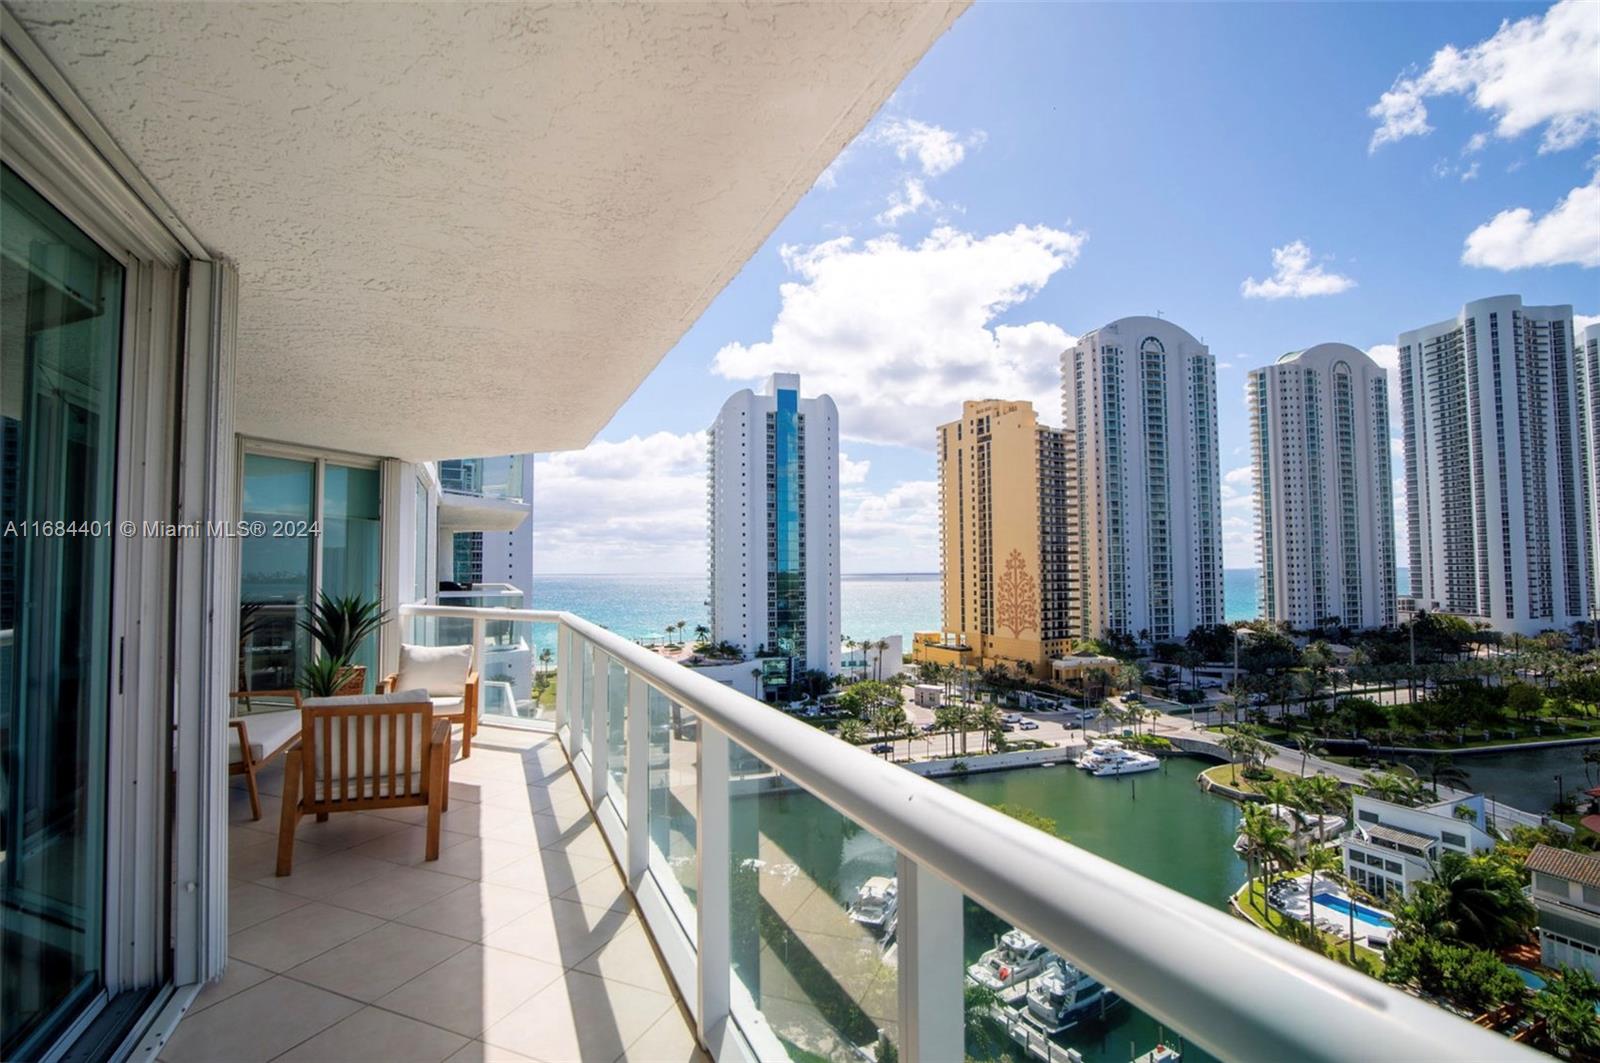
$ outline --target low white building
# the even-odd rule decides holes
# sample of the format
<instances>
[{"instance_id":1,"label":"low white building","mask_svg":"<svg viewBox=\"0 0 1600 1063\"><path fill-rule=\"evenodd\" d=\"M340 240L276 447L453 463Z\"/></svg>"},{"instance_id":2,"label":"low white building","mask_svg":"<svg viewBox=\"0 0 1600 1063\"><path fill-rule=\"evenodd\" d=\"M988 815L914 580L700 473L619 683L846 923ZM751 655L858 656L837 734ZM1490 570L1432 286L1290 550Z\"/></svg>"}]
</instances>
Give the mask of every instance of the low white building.
<instances>
[{"instance_id":1,"label":"low white building","mask_svg":"<svg viewBox=\"0 0 1600 1063\"><path fill-rule=\"evenodd\" d=\"M1488 832L1483 795L1475 795L1413 808L1389 802L1361 793L1353 797L1354 827L1341 842L1345 875L1379 899L1404 896L1415 882L1431 880L1435 862L1446 852L1474 854L1494 848L1494 837Z\"/></svg>"},{"instance_id":2,"label":"low white building","mask_svg":"<svg viewBox=\"0 0 1600 1063\"><path fill-rule=\"evenodd\" d=\"M887 680L900 673L904 669L903 635L887 635L880 638L870 639L851 645L840 643L840 670L843 675L852 678Z\"/></svg>"},{"instance_id":3,"label":"low white building","mask_svg":"<svg viewBox=\"0 0 1600 1063\"><path fill-rule=\"evenodd\" d=\"M935 684L919 684L914 687L913 694L913 703L920 707L938 709L944 702L944 688Z\"/></svg>"},{"instance_id":4,"label":"low white building","mask_svg":"<svg viewBox=\"0 0 1600 1063\"><path fill-rule=\"evenodd\" d=\"M1540 843L1529 855L1525 865L1532 874L1531 899L1538 913L1538 933L1541 949L1541 964L1552 969L1565 965L1583 968L1600 977L1600 856L1560 849Z\"/></svg>"}]
</instances>

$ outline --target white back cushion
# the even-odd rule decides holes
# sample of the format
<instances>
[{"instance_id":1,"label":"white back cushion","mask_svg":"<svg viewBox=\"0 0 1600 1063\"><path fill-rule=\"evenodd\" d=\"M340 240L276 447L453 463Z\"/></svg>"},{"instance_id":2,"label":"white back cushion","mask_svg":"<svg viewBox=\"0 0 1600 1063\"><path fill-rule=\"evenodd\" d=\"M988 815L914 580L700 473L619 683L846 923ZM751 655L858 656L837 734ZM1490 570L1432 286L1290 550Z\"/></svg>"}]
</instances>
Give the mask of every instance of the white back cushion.
<instances>
[{"instance_id":1,"label":"white back cushion","mask_svg":"<svg viewBox=\"0 0 1600 1063\"><path fill-rule=\"evenodd\" d=\"M391 766L397 778L397 793L420 792L424 754L431 732L431 701L424 690L405 690L398 693L305 699L304 706L308 710L394 704L426 704L429 712L402 716L396 723L391 747L390 722L395 716L380 713L356 717L335 717L329 725L330 734L325 738L323 720L311 711L311 734L301 737L313 745L314 758L312 771L317 799L339 799L344 792L338 780L372 780L377 786L362 786L362 796L391 796L387 784ZM331 760L331 789L324 788L324 764ZM358 793L352 782L347 791L352 799ZM406 758L409 731L410 758ZM359 749L361 763L355 763Z\"/></svg>"},{"instance_id":2,"label":"white back cushion","mask_svg":"<svg viewBox=\"0 0 1600 1063\"><path fill-rule=\"evenodd\" d=\"M399 668L396 687L400 690L424 690L430 695L459 695L463 692L472 662L472 646L468 645L434 647L402 644L400 648Z\"/></svg>"}]
</instances>

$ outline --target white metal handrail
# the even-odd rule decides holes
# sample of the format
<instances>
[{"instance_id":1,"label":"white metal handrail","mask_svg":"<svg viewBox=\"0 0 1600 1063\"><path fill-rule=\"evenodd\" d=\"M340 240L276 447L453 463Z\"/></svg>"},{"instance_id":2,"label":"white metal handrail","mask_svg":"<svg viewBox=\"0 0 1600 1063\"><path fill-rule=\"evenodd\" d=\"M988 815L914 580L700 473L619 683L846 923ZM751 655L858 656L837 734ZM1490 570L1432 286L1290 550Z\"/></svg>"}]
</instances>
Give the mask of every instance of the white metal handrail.
<instances>
[{"instance_id":1,"label":"white metal handrail","mask_svg":"<svg viewBox=\"0 0 1600 1063\"><path fill-rule=\"evenodd\" d=\"M690 709L700 720L702 805L724 829L727 774L726 742L731 740L901 854L902 1051L909 1058L940 1059L940 1048L918 1051L925 1035L943 1034L942 1051L960 1036L960 931L933 922L960 921L960 893L1054 947L1146 1012L1224 1060L1385 1060L1530 1058L1533 1051L1031 827L934 782L879 759L568 612L402 605L401 615L450 616L560 624L558 675L577 666L576 640L585 640L623 666L637 680ZM696 985L678 985L688 1000L714 1000L727 1007L725 933L719 965L702 950ZM589 756L594 778L579 779L595 802L605 792L605 698L593 698ZM726 869L727 837L701 837L701 862ZM562 718L572 722L575 684L557 679ZM702 884L700 924L713 901ZM629 831L630 852L645 830ZM630 695L630 714L644 708ZM704 836L708 817L696 820Z\"/></svg>"}]
</instances>

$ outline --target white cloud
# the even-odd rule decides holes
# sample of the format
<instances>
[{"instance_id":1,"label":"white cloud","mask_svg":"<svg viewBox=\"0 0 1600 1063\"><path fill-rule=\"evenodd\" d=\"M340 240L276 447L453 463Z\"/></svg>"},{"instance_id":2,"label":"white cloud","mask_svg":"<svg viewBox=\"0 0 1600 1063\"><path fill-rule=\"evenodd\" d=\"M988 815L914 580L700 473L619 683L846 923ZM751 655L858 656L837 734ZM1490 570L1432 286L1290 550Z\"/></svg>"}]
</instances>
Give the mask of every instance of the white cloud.
<instances>
[{"instance_id":1,"label":"white cloud","mask_svg":"<svg viewBox=\"0 0 1600 1063\"><path fill-rule=\"evenodd\" d=\"M1503 23L1493 36L1463 50L1449 44L1435 53L1425 72L1401 76L1367 113L1379 122L1368 149L1431 131L1425 100L1447 94L1469 95L1472 105L1495 116L1495 135L1509 139L1542 125L1541 153L1572 147L1600 131L1600 18L1587 0L1562 0L1543 14Z\"/></svg>"},{"instance_id":2,"label":"white cloud","mask_svg":"<svg viewBox=\"0 0 1600 1063\"><path fill-rule=\"evenodd\" d=\"M1377 364L1393 373L1398 372L1398 347L1394 344L1377 344L1367 349L1366 354Z\"/></svg>"},{"instance_id":3,"label":"white cloud","mask_svg":"<svg viewBox=\"0 0 1600 1063\"><path fill-rule=\"evenodd\" d=\"M841 485L850 485L861 484L865 482L869 473L871 464L869 460L854 461L845 453L841 451L839 458L839 478Z\"/></svg>"},{"instance_id":4,"label":"white cloud","mask_svg":"<svg viewBox=\"0 0 1600 1063\"><path fill-rule=\"evenodd\" d=\"M1272 250L1274 272L1272 277L1258 282L1253 276L1241 283L1241 293L1246 298L1278 299L1287 297L1298 298L1337 294L1355 286L1356 282L1351 278L1328 272L1319 264L1313 264L1311 251L1303 241L1298 240Z\"/></svg>"},{"instance_id":5,"label":"white cloud","mask_svg":"<svg viewBox=\"0 0 1600 1063\"><path fill-rule=\"evenodd\" d=\"M1572 264L1588 267L1600 266L1600 169L1588 184L1573 189L1547 213L1537 219L1529 208L1520 207L1504 210L1469 234L1465 242L1461 260L1466 265L1503 270Z\"/></svg>"},{"instance_id":6,"label":"white cloud","mask_svg":"<svg viewBox=\"0 0 1600 1063\"><path fill-rule=\"evenodd\" d=\"M1589 315L1574 313L1574 328L1576 333L1581 335L1584 329L1589 326L1600 324L1600 314Z\"/></svg>"},{"instance_id":7,"label":"white cloud","mask_svg":"<svg viewBox=\"0 0 1600 1063\"><path fill-rule=\"evenodd\" d=\"M892 233L859 244L847 236L807 248L784 247L781 254L794 279L780 286L781 306L768 339L753 343L729 343L716 353L713 371L732 380L757 381L776 371L798 372L807 394L829 393L839 406L844 438L932 449L936 425L955 419L963 399L990 397L1031 400L1046 422L1059 421L1059 354L1076 339L1047 321L997 325L994 319L1033 297L1057 272L1075 263L1086 237L1072 230L1020 225L1010 231L979 236L940 226L918 244L904 244Z\"/></svg>"},{"instance_id":8,"label":"white cloud","mask_svg":"<svg viewBox=\"0 0 1600 1063\"><path fill-rule=\"evenodd\" d=\"M903 162L914 157L924 176L936 177L948 172L963 161L968 146L975 146L983 141L983 133L976 133L965 141L950 131L936 125L909 118L895 118L886 121L870 133L873 140L890 145Z\"/></svg>"},{"instance_id":9,"label":"white cloud","mask_svg":"<svg viewBox=\"0 0 1600 1063\"><path fill-rule=\"evenodd\" d=\"M1467 155L1476 153L1482 150L1486 147L1488 140L1487 133L1479 132L1472 135L1463 147L1462 154Z\"/></svg>"},{"instance_id":10,"label":"white cloud","mask_svg":"<svg viewBox=\"0 0 1600 1063\"><path fill-rule=\"evenodd\" d=\"M890 195L886 209L874 218L880 225L893 226L904 217L925 210L936 210L941 206L941 202L927 193L924 181L918 178L907 178L900 189Z\"/></svg>"},{"instance_id":11,"label":"white cloud","mask_svg":"<svg viewBox=\"0 0 1600 1063\"><path fill-rule=\"evenodd\" d=\"M582 450L541 456L535 473L534 530L536 563L541 572L594 572L601 558L607 572L694 572L704 568L706 527L705 508L706 442L704 433L660 433L613 442L597 442Z\"/></svg>"},{"instance_id":12,"label":"white cloud","mask_svg":"<svg viewBox=\"0 0 1600 1063\"><path fill-rule=\"evenodd\" d=\"M1252 517L1233 515L1224 517L1221 522L1224 564L1225 568L1253 568L1257 566L1258 558L1255 523Z\"/></svg>"},{"instance_id":13,"label":"white cloud","mask_svg":"<svg viewBox=\"0 0 1600 1063\"><path fill-rule=\"evenodd\" d=\"M1480 164L1478 161L1473 161L1468 167L1461 171L1459 178L1461 182L1465 182L1474 180L1479 176Z\"/></svg>"},{"instance_id":14,"label":"white cloud","mask_svg":"<svg viewBox=\"0 0 1600 1063\"><path fill-rule=\"evenodd\" d=\"M841 516L841 565L846 572L937 571L939 563L938 537L940 522L938 483L933 480L903 481L885 492L854 495L845 500Z\"/></svg>"}]
</instances>

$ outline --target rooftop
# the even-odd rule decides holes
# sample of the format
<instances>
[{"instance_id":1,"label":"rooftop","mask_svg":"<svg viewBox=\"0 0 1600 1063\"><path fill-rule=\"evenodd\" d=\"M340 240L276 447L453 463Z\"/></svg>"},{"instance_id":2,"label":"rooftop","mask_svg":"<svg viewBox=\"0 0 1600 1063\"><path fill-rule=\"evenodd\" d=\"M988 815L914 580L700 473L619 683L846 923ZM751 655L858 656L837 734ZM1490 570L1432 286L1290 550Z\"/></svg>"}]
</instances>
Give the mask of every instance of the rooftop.
<instances>
[{"instance_id":1,"label":"rooftop","mask_svg":"<svg viewBox=\"0 0 1600 1063\"><path fill-rule=\"evenodd\" d=\"M1525 866L1530 870L1557 876L1591 886L1600 887L1600 856L1560 849L1542 843L1535 846L1527 858Z\"/></svg>"}]
</instances>

